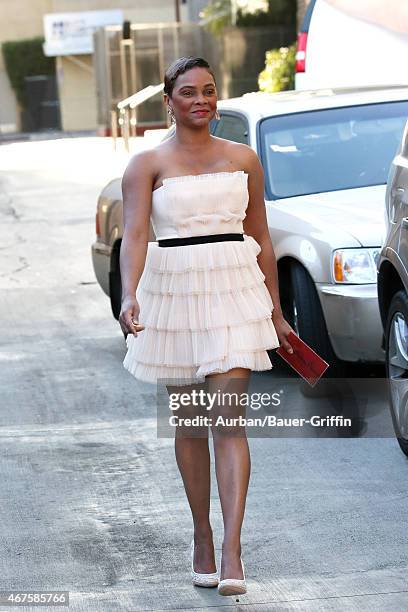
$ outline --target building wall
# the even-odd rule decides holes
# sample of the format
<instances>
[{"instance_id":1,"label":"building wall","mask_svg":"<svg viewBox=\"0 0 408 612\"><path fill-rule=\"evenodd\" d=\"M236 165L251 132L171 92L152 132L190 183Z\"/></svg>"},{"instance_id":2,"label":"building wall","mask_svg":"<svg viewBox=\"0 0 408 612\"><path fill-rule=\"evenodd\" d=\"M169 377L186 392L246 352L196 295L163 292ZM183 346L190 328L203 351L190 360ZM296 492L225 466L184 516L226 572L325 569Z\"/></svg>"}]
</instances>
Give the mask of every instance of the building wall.
<instances>
[{"instance_id":1,"label":"building wall","mask_svg":"<svg viewBox=\"0 0 408 612\"><path fill-rule=\"evenodd\" d=\"M174 0L77 0L51 0L52 6L52 12L56 13L61 12L70 12L99 10L122 9L125 18L135 23L154 22L158 22L162 21L166 22L175 20L175 4Z\"/></svg>"},{"instance_id":2,"label":"building wall","mask_svg":"<svg viewBox=\"0 0 408 612\"><path fill-rule=\"evenodd\" d=\"M43 35L43 26L42 15L51 10L52 0L1 0L0 7L0 46L3 42L11 41L39 36ZM19 121L19 114L17 110L17 101L13 90L10 85L9 79L4 65L3 54L0 52L0 133L5 132L18 130L20 126Z\"/></svg>"},{"instance_id":3,"label":"building wall","mask_svg":"<svg viewBox=\"0 0 408 612\"><path fill-rule=\"evenodd\" d=\"M83 55L79 56L65 57L63 56L57 57L56 67L57 71L61 118L61 126L64 131L71 131L96 129L97 125L97 104L96 99L94 74L91 55Z\"/></svg>"},{"instance_id":4,"label":"building wall","mask_svg":"<svg viewBox=\"0 0 408 612\"><path fill-rule=\"evenodd\" d=\"M175 20L174 0L0 0L0 45L6 41L13 41L43 35L43 15L49 13L97 10L122 9L125 18L134 23L155 22L170 22ZM96 129L96 97L91 56L79 55L69 58L60 58L57 62L57 73L60 91L61 117L63 130ZM20 131L20 123L16 97L11 87L4 65L2 54L0 52L0 133L10 131ZM188 6L180 1L181 20L186 20L188 16Z\"/></svg>"}]
</instances>

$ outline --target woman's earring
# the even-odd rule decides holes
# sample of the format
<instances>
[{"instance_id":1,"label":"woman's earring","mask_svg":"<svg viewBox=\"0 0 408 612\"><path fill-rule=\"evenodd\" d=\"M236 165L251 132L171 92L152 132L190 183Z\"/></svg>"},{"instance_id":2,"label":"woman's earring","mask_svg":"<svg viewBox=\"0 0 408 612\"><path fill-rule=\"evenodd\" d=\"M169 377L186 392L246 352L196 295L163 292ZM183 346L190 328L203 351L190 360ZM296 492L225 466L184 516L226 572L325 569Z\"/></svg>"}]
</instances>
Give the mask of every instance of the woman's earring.
<instances>
[{"instance_id":1,"label":"woman's earring","mask_svg":"<svg viewBox=\"0 0 408 612\"><path fill-rule=\"evenodd\" d=\"M175 117L173 109L169 106L167 111L170 117L171 122L173 125L176 121L175 122Z\"/></svg>"},{"instance_id":2,"label":"woman's earring","mask_svg":"<svg viewBox=\"0 0 408 612\"><path fill-rule=\"evenodd\" d=\"M220 120L220 115L218 111L218 109L217 109L215 114L215 118L216 120Z\"/></svg>"}]
</instances>

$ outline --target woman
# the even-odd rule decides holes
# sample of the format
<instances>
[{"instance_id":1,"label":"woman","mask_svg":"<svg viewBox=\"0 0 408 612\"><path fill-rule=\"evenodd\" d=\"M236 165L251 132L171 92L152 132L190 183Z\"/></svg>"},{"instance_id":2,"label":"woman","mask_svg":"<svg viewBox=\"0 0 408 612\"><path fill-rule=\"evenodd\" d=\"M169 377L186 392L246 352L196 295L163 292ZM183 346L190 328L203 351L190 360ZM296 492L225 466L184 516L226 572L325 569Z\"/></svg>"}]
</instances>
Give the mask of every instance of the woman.
<instances>
[{"instance_id":1,"label":"woman","mask_svg":"<svg viewBox=\"0 0 408 612\"><path fill-rule=\"evenodd\" d=\"M217 114L217 94L214 73L203 58L179 58L167 69L164 81L164 102L176 127L174 134L155 148L139 153L132 158L123 176L124 232L121 249L122 305L119 322L127 337L128 351L123 364L137 379L154 383L166 379L168 393L190 391L203 381L210 391L234 388L239 394L246 391L251 370L267 370L273 367L266 351L281 345L292 353L287 337L292 329L283 318L279 300L277 268L266 220L263 169L256 154L250 147L210 136L209 123ZM209 519L210 499L210 462L207 425L204 436L183 435L183 426L176 429L175 452L193 517L194 537L191 544L193 585L218 586L219 594L228 595L246 592L240 539L250 472L250 456L244 427L221 428L212 425L216 473L224 521L224 535L220 577L216 571L212 531ZM223 407L221 403L212 408L214 415L237 415L243 411L238 404ZM158 241L148 243L150 217ZM195 412L192 404L184 409L184 414Z\"/></svg>"}]
</instances>

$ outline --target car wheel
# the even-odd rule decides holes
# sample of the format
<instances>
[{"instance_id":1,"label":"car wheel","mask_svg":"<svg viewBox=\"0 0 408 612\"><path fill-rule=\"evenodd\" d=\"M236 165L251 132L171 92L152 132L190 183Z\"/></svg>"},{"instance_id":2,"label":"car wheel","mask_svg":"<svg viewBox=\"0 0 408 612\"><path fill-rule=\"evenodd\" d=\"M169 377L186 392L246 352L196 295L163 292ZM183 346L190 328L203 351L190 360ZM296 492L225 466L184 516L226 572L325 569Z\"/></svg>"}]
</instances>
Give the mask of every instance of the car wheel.
<instances>
[{"instance_id":1,"label":"car wheel","mask_svg":"<svg viewBox=\"0 0 408 612\"><path fill-rule=\"evenodd\" d=\"M327 392L323 379L334 378L341 378L345 376L345 362L339 360L333 350L328 333L322 307L313 281L306 269L300 263L293 263L290 269L290 283L284 302L284 316L300 338L305 342L322 358L330 364L319 383L313 389L306 381L302 381L300 388L304 396L315 397Z\"/></svg>"},{"instance_id":2,"label":"car wheel","mask_svg":"<svg viewBox=\"0 0 408 612\"><path fill-rule=\"evenodd\" d=\"M405 291L399 291L393 297L388 314L385 331L386 351L386 371L388 380L389 400L392 419L395 433L401 449L408 457L408 297Z\"/></svg>"}]
</instances>

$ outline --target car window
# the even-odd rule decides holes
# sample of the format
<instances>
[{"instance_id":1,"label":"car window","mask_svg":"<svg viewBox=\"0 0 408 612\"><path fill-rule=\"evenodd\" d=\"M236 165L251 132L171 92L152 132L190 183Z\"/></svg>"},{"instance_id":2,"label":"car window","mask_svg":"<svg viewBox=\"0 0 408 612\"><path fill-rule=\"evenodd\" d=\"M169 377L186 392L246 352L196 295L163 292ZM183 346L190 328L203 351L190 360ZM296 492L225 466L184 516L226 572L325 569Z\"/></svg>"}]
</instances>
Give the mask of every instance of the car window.
<instances>
[{"instance_id":1,"label":"car window","mask_svg":"<svg viewBox=\"0 0 408 612\"><path fill-rule=\"evenodd\" d=\"M171 125L170 125L167 131L162 138L162 142L163 142L169 138L174 135L175 131L175 125L173 124Z\"/></svg>"},{"instance_id":2,"label":"car window","mask_svg":"<svg viewBox=\"0 0 408 612\"><path fill-rule=\"evenodd\" d=\"M309 4L308 4L300 30L302 32L308 32L309 30L311 20L313 12L316 2L316 0L310 0Z\"/></svg>"},{"instance_id":3,"label":"car window","mask_svg":"<svg viewBox=\"0 0 408 612\"><path fill-rule=\"evenodd\" d=\"M244 144L248 144L249 140L248 135L248 128L246 120L241 116L233 114L220 113L221 116L215 127L213 134L218 137Z\"/></svg>"},{"instance_id":4,"label":"car window","mask_svg":"<svg viewBox=\"0 0 408 612\"><path fill-rule=\"evenodd\" d=\"M324 192L382 184L386 184L390 165L399 147L408 113L408 101L402 101L328 109L269 118L261 121L260 132L261 155L266 175L266 191L269 199L279 199Z\"/></svg>"},{"instance_id":5,"label":"car window","mask_svg":"<svg viewBox=\"0 0 408 612\"><path fill-rule=\"evenodd\" d=\"M217 119L213 118L210 122L209 124L209 128L210 134L214 135L217 127L218 121Z\"/></svg>"}]
</instances>

